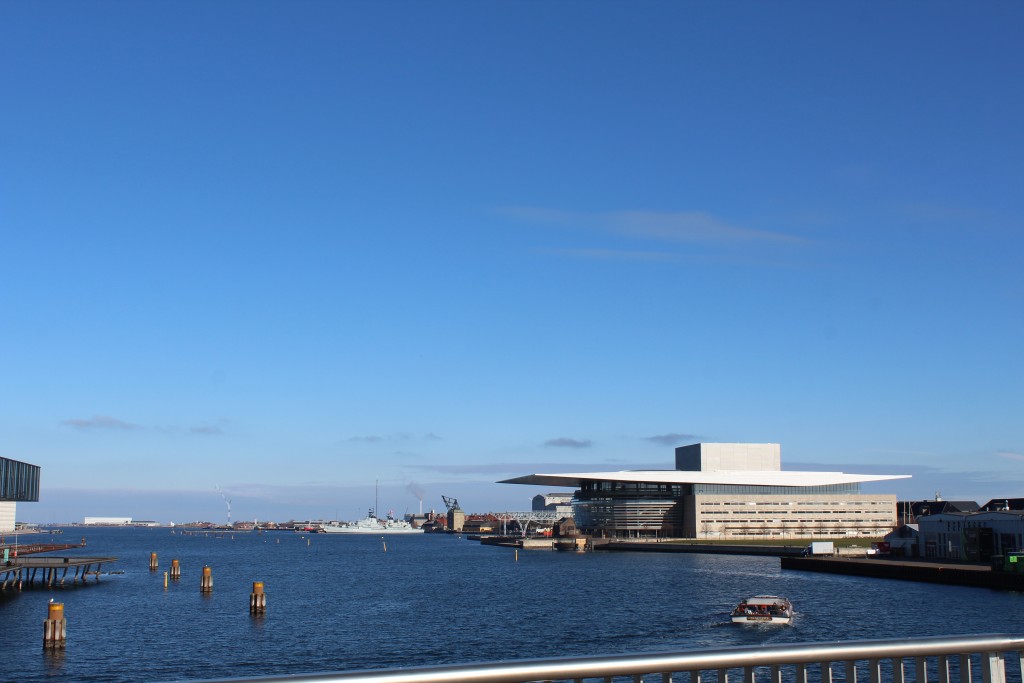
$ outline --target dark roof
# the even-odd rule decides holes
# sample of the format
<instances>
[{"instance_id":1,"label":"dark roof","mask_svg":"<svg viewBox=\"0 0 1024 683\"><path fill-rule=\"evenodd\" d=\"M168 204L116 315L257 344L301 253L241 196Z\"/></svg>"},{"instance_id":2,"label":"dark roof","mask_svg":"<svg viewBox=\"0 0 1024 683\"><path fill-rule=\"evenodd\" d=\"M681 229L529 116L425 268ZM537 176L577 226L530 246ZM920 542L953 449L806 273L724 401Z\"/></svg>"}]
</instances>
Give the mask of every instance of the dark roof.
<instances>
[{"instance_id":1,"label":"dark roof","mask_svg":"<svg viewBox=\"0 0 1024 683\"><path fill-rule=\"evenodd\" d=\"M979 510L978 504L973 501L924 500L926 501L912 501L900 502L897 507L898 511L903 512L908 505L914 518L934 514L943 514L957 512L974 512Z\"/></svg>"},{"instance_id":2,"label":"dark roof","mask_svg":"<svg viewBox=\"0 0 1024 683\"><path fill-rule=\"evenodd\" d=\"M989 501L979 509L983 511L998 511L1007 509L1017 511L1024 510L1024 498L997 498Z\"/></svg>"}]
</instances>

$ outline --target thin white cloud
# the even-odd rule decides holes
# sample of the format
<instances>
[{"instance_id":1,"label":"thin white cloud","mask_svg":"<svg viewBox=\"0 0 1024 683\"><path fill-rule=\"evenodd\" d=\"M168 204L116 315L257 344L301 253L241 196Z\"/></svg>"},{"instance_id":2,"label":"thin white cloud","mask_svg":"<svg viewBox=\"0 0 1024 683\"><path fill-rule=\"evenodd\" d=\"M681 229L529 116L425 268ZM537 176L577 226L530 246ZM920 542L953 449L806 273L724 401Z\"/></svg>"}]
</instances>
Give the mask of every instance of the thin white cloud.
<instances>
[{"instance_id":1,"label":"thin white cloud","mask_svg":"<svg viewBox=\"0 0 1024 683\"><path fill-rule=\"evenodd\" d=\"M678 445L685 441L692 441L697 439L698 437L692 434L678 433L670 433L666 434L644 437L643 439L662 446L673 446Z\"/></svg>"},{"instance_id":2,"label":"thin white cloud","mask_svg":"<svg viewBox=\"0 0 1024 683\"><path fill-rule=\"evenodd\" d=\"M389 435L359 435L350 437L346 440L350 442L378 443L387 441L390 442L404 442L416 439L410 432L397 432ZM422 437L424 440L439 440L442 438L430 433Z\"/></svg>"},{"instance_id":3,"label":"thin white cloud","mask_svg":"<svg viewBox=\"0 0 1024 683\"><path fill-rule=\"evenodd\" d=\"M120 430L131 430L140 429L140 426L111 416L95 415L93 417L85 419L79 418L66 419L62 423L80 430L107 429Z\"/></svg>"},{"instance_id":4,"label":"thin white cloud","mask_svg":"<svg viewBox=\"0 0 1024 683\"><path fill-rule=\"evenodd\" d=\"M503 208L505 214L532 222L552 224L600 231L613 234L661 242L733 245L748 243L769 243L795 245L805 244L809 241L797 235L782 232L756 229L737 225L705 211L688 211L666 212L636 210L604 212L576 212L536 207L520 207ZM579 251L600 253L600 249ZM619 250L606 250L614 254Z\"/></svg>"},{"instance_id":5,"label":"thin white cloud","mask_svg":"<svg viewBox=\"0 0 1024 683\"><path fill-rule=\"evenodd\" d=\"M552 447L575 448L588 448L592 445L592 441L588 439L576 439L565 437L560 437L558 438L550 439L543 444L546 446Z\"/></svg>"},{"instance_id":6,"label":"thin white cloud","mask_svg":"<svg viewBox=\"0 0 1024 683\"><path fill-rule=\"evenodd\" d=\"M90 418L74 418L63 420L62 424L84 431L95 430L109 430L132 431L139 430L172 436L186 433L203 436L222 435L224 431L222 425L228 421L223 419L213 422L202 422L186 429L178 426L149 426L132 423L111 416L95 415Z\"/></svg>"},{"instance_id":7,"label":"thin white cloud","mask_svg":"<svg viewBox=\"0 0 1024 683\"><path fill-rule=\"evenodd\" d=\"M566 249L552 249L544 250L545 253L584 259L605 260L663 262L676 261L680 259L680 255L670 252L646 251L603 248L568 248Z\"/></svg>"},{"instance_id":8,"label":"thin white cloud","mask_svg":"<svg viewBox=\"0 0 1024 683\"><path fill-rule=\"evenodd\" d=\"M894 455L898 456L920 458L931 458L936 457L936 453L928 451L924 451L901 449L873 448L866 451L870 453L880 454L890 456Z\"/></svg>"},{"instance_id":9,"label":"thin white cloud","mask_svg":"<svg viewBox=\"0 0 1024 683\"><path fill-rule=\"evenodd\" d=\"M1024 461L1024 453L1022 453L1011 451L997 451L996 456L1006 459L1020 461Z\"/></svg>"},{"instance_id":10,"label":"thin white cloud","mask_svg":"<svg viewBox=\"0 0 1024 683\"><path fill-rule=\"evenodd\" d=\"M974 209L943 204L929 203L908 203L901 206L900 211L909 218L928 222L956 222L960 223L967 222L974 224L991 220L984 211Z\"/></svg>"},{"instance_id":11,"label":"thin white cloud","mask_svg":"<svg viewBox=\"0 0 1024 683\"><path fill-rule=\"evenodd\" d=\"M622 234L659 240L677 242L730 243L765 242L795 244L805 243L804 239L790 234L746 228L731 224L708 213L699 211L669 212L623 211L603 215L602 219L612 231Z\"/></svg>"},{"instance_id":12,"label":"thin white cloud","mask_svg":"<svg viewBox=\"0 0 1024 683\"><path fill-rule=\"evenodd\" d=\"M207 436L220 435L224 433L222 427L211 425L199 425L191 428L190 432L197 435Z\"/></svg>"}]
</instances>

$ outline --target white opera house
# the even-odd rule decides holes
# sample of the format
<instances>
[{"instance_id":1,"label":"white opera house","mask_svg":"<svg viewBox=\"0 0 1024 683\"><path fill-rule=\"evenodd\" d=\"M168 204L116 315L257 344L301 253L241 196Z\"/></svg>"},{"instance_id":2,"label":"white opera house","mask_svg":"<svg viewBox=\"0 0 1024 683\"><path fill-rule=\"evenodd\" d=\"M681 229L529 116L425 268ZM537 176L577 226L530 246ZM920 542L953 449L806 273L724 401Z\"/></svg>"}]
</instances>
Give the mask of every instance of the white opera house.
<instances>
[{"instance_id":1,"label":"white opera house","mask_svg":"<svg viewBox=\"0 0 1024 683\"><path fill-rule=\"evenodd\" d=\"M882 537L896 525L896 495L861 493L862 483L908 478L910 475L880 475L782 470L780 444L726 443L699 443L675 448L676 469L527 475L498 482L576 488L572 504L575 523L580 532L598 537L619 538L791 539L809 537Z\"/></svg>"}]
</instances>

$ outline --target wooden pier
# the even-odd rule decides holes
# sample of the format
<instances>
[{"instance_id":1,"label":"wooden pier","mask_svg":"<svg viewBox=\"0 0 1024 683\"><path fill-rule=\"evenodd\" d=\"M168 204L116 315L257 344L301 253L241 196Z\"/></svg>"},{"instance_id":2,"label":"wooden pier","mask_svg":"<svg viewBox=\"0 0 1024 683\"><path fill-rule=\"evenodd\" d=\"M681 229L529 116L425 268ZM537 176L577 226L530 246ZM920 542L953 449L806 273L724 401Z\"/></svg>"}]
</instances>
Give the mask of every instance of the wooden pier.
<instances>
[{"instance_id":1,"label":"wooden pier","mask_svg":"<svg viewBox=\"0 0 1024 683\"><path fill-rule=\"evenodd\" d=\"M6 551L8 557L61 551L76 548L85 547L84 538L81 543L72 544L38 543L24 544L0 542L0 556Z\"/></svg>"},{"instance_id":2,"label":"wooden pier","mask_svg":"<svg viewBox=\"0 0 1024 683\"><path fill-rule=\"evenodd\" d=\"M102 565L116 561L117 557L41 557L23 558L19 556L0 565L0 591L10 588L20 590L25 587L45 587L64 586L68 581L72 584L83 583L91 576L98 582Z\"/></svg>"}]
</instances>

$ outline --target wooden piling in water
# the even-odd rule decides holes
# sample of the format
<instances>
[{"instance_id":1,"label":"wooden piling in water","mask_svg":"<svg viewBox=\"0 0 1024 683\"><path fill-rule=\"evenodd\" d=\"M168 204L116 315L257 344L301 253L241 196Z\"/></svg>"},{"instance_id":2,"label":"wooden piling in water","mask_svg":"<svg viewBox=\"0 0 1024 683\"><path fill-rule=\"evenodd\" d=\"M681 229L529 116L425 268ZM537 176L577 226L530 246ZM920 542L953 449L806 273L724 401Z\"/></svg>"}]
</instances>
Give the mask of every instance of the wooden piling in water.
<instances>
[{"instance_id":1,"label":"wooden piling in water","mask_svg":"<svg viewBox=\"0 0 1024 683\"><path fill-rule=\"evenodd\" d=\"M261 581L253 582L253 589L250 598L250 614L262 614L265 612L266 602L266 595L264 592L264 585Z\"/></svg>"},{"instance_id":2,"label":"wooden piling in water","mask_svg":"<svg viewBox=\"0 0 1024 683\"><path fill-rule=\"evenodd\" d=\"M173 580L179 580L181 571L180 564L178 559L172 559L170 571L170 578Z\"/></svg>"},{"instance_id":3,"label":"wooden piling in water","mask_svg":"<svg viewBox=\"0 0 1024 683\"><path fill-rule=\"evenodd\" d=\"M202 574L200 592L203 593L208 593L213 591L212 569L208 566L204 566L202 570Z\"/></svg>"},{"instance_id":4,"label":"wooden piling in water","mask_svg":"<svg viewBox=\"0 0 1024 683\"><path fill-rule=\"evenodd\" d=\"M158 557L156 552L151 552L149 566L150 571L154 571L158 569Z\"/></svg>"},{"instance_id":5,"label":"wooden piling in water","mask_svg":"<svg viewBox=\"0 0 1024 683\"><path fill-rule=\"evenodd\" d=\"M66 620L64 616L64 604L51 602L48 606L48 615L44 622L43 648L56 648L65 647L66 643Z\"/></svg>"}]
</instances>

